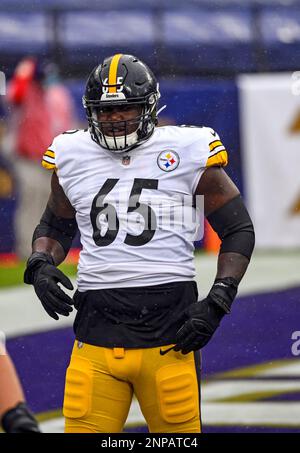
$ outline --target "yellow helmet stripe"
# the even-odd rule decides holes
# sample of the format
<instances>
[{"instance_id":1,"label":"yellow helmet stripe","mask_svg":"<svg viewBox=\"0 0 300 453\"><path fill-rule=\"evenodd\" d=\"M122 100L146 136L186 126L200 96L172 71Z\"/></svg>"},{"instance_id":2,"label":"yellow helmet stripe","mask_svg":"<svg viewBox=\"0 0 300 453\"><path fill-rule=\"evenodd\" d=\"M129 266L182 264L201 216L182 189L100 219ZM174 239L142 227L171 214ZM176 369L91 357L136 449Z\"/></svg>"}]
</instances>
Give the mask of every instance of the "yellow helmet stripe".
<instances>
[{"instance_id":1,"label":"yellow helmet stripe","mask_svg":"<svg viewBox=\"0 0 300 453\"><path fill-rule=\"evenodd\" d=\"M116 85L117 83L117 72L119 61L122 56L122 54L117 54L115 55L114 55L111 61L109 71L109 77L108 84L111 85ZM110 86L109 89L109 93L116 93L117 91L117 87L115 86Z\"/></svg>"}]
</instances>

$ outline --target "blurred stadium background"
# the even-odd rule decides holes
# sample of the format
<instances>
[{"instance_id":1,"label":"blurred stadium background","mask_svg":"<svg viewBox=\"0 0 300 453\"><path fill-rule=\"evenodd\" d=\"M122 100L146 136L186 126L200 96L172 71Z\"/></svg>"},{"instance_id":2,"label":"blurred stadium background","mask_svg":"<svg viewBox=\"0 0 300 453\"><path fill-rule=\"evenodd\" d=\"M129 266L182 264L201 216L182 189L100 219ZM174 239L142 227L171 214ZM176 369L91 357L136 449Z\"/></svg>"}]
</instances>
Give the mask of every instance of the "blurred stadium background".
<instances>
[{"instance_id":1,"label":"blurred stadium background","mask_svg":"<svg viewBox=\"0 0 300 453\"><path fill-rule=\"evenodd\" d=\"M65 371L73 342L72 319L63 319L58 323L47 317L37 300L32 288L22 285L25 252L18 245L18 235L25 233L30 237L30 220L38 203L34 197L40 192L42 202L46 203L47 176L37 170L44 149L20 152L20 119L24 105L24 69L20 71L20 60L33 57L38 81L44 94L53 85L59 86L62 94L43 105L43 115L34 110L29 129L29 146L36 142L40 116L52 114L55 121L60 104L61 123L54 125L61 132L66 115L72 129L86 125L81 100L86 76L103 57L118 52L135 54L151 66L159 79L163 103L168 105L160 121L165 124L184 124L207 125L216 129L229 151L228 172L243 193L256 227L257 247L247 275L241 285L238 301L211 343L203 350L203 374L202 399L204 432L253 432L300 431L300 321L300 151L300 58L300 2L291 0L184 0L96 0L88 5L84 0L0 0L0 69L7 78L7 94L0 97L0 326L7 337L7 347L18 369L29 404L39 418L45 432L60 432L63 428L61 412ZM213 280L216 267L216 240L207 228L204 241L197 243L196 264L200 294L205 295ZM135 401L128 419L127 429L132 431L145 430L145 424ZM70 276L75 276L79 239L63 268ZM23 183L29 191L29 210L20 225L17 212L22 208ZM69 102L67 115L60 99Z\"/></svg>"}]
</instances>

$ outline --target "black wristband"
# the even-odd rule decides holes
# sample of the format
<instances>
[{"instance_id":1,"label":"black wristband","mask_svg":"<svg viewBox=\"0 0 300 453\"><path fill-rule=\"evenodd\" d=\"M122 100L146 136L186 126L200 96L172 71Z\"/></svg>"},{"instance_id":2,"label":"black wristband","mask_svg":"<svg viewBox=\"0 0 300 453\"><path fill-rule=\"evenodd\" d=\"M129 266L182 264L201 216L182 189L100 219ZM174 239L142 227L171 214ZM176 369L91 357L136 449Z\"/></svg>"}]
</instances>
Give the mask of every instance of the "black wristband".
<instances>
[{"instance_id":1,"label":"black wristband","mask_svg":"<svg viewBox=\"0 0 300 453\"><path fill-rule=\"evenodd\" d=\"M217 305L227 314L229 314L231 310L231 306L236 296L238 288L238 282L235 278L231 277L226 277L224 278L217 278L214 283L208 295L209 298Z\"/></svg>"},{"instance_id":2,"label":"black wristband","mask_svg":"<svg viewBox=\"0 0 300 453\"><path fill-rule=\"evenodd\" d=\"M34 273L38 267L39 268L43 263L48 263L53 265L55 264L52 255L42 252L33 252L31 256L29 258L27 262L27 264L24 275L24 283L28 284L32 284L33 283L33 279Z\"/></svg>"}]
</instances>

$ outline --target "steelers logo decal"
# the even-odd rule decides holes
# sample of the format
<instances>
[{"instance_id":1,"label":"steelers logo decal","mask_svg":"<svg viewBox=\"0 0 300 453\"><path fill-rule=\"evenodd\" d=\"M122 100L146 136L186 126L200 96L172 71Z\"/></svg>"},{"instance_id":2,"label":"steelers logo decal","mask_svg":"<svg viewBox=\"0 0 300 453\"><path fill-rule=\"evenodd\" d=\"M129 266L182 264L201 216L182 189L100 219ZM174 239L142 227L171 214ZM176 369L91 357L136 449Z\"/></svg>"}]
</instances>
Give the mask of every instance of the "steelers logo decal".
<instances>
[{"instance_id":1,"label":"steelers logo decal","mask_svg":"<svg viewBox=\"0 0 300 453\"><path fill-rule=\"evenodd\" d=\"M157 160L157 163L160 169L166 172L169 172L174 170L178 167L180 160L178 154L174 151L168 150L160 153Z\"/></svg>"}]
</instances>

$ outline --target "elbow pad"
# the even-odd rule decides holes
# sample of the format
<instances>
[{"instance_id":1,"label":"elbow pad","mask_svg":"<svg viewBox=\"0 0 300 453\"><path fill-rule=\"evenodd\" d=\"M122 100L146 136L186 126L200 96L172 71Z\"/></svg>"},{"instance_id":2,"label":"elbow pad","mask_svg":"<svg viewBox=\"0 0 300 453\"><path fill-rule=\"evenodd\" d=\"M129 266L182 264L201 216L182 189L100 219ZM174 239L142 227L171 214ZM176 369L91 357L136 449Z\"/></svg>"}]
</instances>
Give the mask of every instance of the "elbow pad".
<instances>
[{"instance_id":1,"label":"elbow pad","mask_svg":"<svg viewBox=\"0 0 300 453\"><path fill-rule=\"evenodd\" d=\"M211 226L216 231L222 242L220 249L220 254L229 252L241 254L250 260L255 244L255 236L253 224L241 196L239 195L208 216L207 219Z\"/></svg>"},{"instance_id":2,"label":"elbow pad","mask_svg":"<svg viewBox=\"0 0 300 453\"><path fill-rule=\"evenodd\" d=\"M60 243L64 250L66 255L71 247L72 243L78 229L76 219L74 218L66 218L58 217L52 212L48 206L47 206L43 214L39 224L36 228L33 235L32 243L37 239L41 237L48 237L53 239Z\"/></svg>"}]
</instances>

